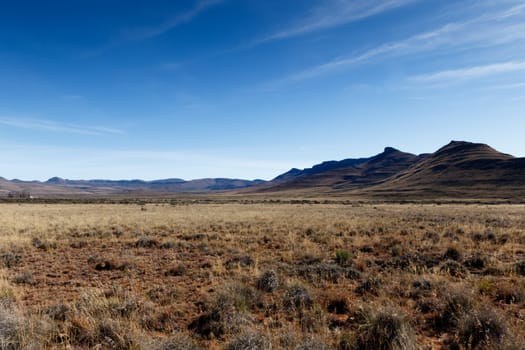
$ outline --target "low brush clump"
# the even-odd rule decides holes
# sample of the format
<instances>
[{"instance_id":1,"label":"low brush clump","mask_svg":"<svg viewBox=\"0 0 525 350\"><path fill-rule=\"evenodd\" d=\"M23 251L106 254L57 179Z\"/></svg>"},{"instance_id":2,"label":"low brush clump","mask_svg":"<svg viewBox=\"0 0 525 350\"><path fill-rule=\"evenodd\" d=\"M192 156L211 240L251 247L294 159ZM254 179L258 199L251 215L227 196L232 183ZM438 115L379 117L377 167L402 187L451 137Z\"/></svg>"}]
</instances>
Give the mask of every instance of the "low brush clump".
<instances>
[{"instance_id":1,"label":"low brush clump","mask_svg":"<svg viewBox=\"0 0 525 350\"><path fill-rule=\"evenodd\" d=\"M373 350L418 350L419 346L416 341L414 330L407 317L394 310L382 310L371 316L367 322L358 332L352 344L345 345L350 349Z\"/></svg>"}]
</instances>

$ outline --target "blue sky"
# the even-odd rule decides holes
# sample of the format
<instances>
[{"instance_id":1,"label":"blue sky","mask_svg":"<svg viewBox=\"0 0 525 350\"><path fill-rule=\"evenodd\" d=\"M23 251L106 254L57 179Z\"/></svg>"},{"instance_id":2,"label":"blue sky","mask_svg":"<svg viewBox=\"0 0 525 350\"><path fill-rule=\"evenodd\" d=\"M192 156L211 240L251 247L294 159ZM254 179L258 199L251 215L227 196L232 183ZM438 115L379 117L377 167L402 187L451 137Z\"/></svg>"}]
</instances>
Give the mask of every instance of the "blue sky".
<instances>
[{"instance_id":1,"label":"blue sky","mask_svg":"<svg viewBox=\"0 0 525 350\"><path fill-rule=\"evenodd\" d=\"M43 180L53 176L72 178L142 179L224 177L269 179L293 167L304 168L324 160L369 156L381 152L386 145L414 153L431 152L453 139L488 143L502 152L525 157L525 1L509 0L489 1L397 0L183 0L177 1L69 0L3 2L0 19L0 177Z\"/></svg>"}]
</instances>

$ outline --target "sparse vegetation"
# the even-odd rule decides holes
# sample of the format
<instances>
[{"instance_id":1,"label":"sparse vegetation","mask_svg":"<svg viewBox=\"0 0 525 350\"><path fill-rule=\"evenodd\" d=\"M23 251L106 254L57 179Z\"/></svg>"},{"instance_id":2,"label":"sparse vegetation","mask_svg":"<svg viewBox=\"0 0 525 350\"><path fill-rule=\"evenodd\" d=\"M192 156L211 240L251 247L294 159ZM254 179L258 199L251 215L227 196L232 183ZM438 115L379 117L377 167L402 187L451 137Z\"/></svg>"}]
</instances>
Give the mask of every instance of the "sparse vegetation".
<instances>
[{"instance_id":1,"label":"sparse vegetation","mask_svg":"<svg viewBox=\"0 0 525 350\"><path fill-rule=\"evenodd\" d=\"M519 349L524 342L525 282L525 210L523 206L376 204L350 205L318 202L202 203L156 202L139 204L2 204L0 219L2 244L0 248L0 349L40 349L75 348L179 350L266 349L287 350L310 349L425 349L433 346L438 349Z\"/></svg>"}]
</instances>

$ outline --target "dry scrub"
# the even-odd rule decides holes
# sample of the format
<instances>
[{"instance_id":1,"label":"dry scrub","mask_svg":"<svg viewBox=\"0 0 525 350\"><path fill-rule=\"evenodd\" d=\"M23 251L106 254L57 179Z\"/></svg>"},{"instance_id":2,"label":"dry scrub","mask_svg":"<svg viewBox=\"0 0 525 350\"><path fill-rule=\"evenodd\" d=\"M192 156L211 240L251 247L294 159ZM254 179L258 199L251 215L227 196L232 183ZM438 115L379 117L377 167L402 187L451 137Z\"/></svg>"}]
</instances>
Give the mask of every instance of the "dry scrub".
<instances>
[{"instance_id":1,"label":"dry scrub","mask_svg":"<svg viewBox=\"0 0 525 350\"><path fill-rule=\"evenodd\" d=\"M524 349L525 337L525 206L454 205L290 204L269 203L249 204L188 204L153 203L137 205L97 204L0 204L0 268L0 349L399 349Z\"/></svg>"}]
</instances>

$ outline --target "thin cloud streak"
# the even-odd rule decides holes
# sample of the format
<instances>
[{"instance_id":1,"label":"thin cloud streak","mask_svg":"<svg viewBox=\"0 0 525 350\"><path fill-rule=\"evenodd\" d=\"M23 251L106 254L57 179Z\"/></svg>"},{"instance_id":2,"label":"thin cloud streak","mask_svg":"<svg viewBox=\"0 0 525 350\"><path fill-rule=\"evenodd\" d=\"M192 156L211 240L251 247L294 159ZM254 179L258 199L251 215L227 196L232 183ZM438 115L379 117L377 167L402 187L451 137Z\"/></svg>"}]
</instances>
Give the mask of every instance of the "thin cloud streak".
<instances>
[{"instance_id":1,"label":"thin cloud streak","mask_svg":"<svg viewBox=\"0 0 525 350\"><path fill-rule=\"evenodd\" d=\"M192 8L186 12L179 14L156 26L131 29L125 31L124 36L125 40L136 41L150 39L161 35L171 30L180 25L191 21L201 13L211 7L223 2L223 0L201 0Z\"/></svg>"},{"instance_id":2,"label":"thin cloud streak","mask_svg":"<svg viewBox=\"0 0 525 350\"><path fill-rule=\"evenodd\" d=\"M468 67L457 69L445 70L443 71L420 75L411 77L410 80L421 83L452 82L462 81L480 78L498 74L502 74L520 71L525 71L525 61L521 62L514 62L507 62L492 64Z\"/></svg>"},{"instance_id":3,"label":"thin cloud streak","mask_svg":"<svg viewBox=\"0 0 525 350\"><path fill-rule=\"evenodd\" d=\"M403 40L385 43L359 54L335 59L319 65L314 66L276 81L270 82L269 86L281 86L314 78L356 65L367 63L376 58L430 51L445 47L456 48L461 46L478 47L489 47L525 39L525 25L512 23L493 23L500 21L504 14L506 19L519 15L525 10L525 6L517 6L509 10L494 14L488 17L484 16L462 22L455 22L446 24L435 30L415 35Z\"/></svg>"},{"instance_id":4,"label":"thin cloud streak","mask_svg":"<svg viewBox=\"0 0 525 350\"><path fill-rule=\"evenodd\" d=\"M125 134L123 130L101 126L86 126L64 123L59 123L49 120L25 118L0 117L0 124L11 127L33 130L74 134L97 136L112 134Z\"/></svg>"},{"instance_id":5,"label":"thin cloud streak","mask_svg":"<svg viewBox=\"0 0 525 350\"><path fill-rule=\"evenodd\" d=\"M225 52L231 52L248 49L270 42L287 39L323 30L329 29L368 18L398 8L420 1L421 0L331 0L330 4L314 9L309 17L290 26L254 40L231 50Z\"/></svg>"}]
</instances>

